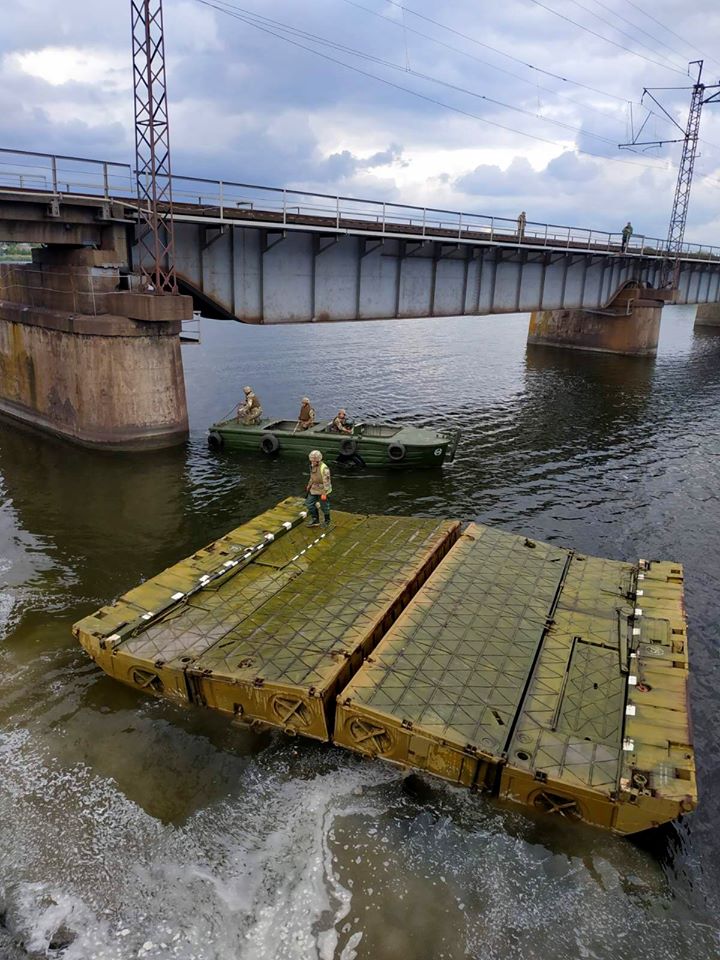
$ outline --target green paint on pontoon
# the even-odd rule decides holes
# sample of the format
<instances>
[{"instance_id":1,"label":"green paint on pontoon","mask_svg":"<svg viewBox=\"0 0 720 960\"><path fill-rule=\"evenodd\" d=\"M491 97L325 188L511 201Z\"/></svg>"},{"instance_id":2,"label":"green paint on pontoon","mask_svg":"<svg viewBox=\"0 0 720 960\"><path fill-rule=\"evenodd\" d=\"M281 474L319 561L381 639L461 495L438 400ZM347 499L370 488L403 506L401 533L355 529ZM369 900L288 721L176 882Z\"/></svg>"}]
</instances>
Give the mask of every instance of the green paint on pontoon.
<instances>
[{"instance_id":1,"label":"green paint on pontoon","mask_svg":"<svg viewBox=\"0 0 720 960\"><path fill-rule=\"evenodd\" d=\"M284 454L306 457L312 449L320 449L326 461L359 457L365 465L373 467L423 467L440 466L446 459L453 460L459 439L459 430L437 430L383 423L360 422L354 425L352 434L339 434L329 430L330 421L322 421L305 431L296 430L296 421L267 419L255 426L248 426L231 419L213 424L209 429L209 443L212 447L243 451L265 455Z\"/></svg>"}]
</instances>

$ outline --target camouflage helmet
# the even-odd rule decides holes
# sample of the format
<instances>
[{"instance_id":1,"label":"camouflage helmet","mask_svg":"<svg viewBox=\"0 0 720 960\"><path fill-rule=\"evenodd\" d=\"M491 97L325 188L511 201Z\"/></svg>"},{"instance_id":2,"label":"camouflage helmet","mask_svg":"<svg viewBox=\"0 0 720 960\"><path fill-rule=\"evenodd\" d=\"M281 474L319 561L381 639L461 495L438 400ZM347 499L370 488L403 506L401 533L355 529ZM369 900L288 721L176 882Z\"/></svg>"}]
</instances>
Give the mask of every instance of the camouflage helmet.
<instances>
[{"instance_id":1,"label":"camouflage helmet","mask_svg":"<svg viewBox=\"0 0 720 960\"><path fill-rule=\"evenodd\" d=\"M308 456L310 461L322 461L323 457L322 453L318 450L311 450Z\"/></svg>"},{"instance_id":2,"label":"camouflage helmet","mask_svg":"<svg viewBox=\"0 0 720 960\"><path fill-rule=\"evenodd\" d=\"M243 388L243 392L246 394L248 394L252 393L252 388L248 385L247 385Z\"/></svg>"}]
</instances>

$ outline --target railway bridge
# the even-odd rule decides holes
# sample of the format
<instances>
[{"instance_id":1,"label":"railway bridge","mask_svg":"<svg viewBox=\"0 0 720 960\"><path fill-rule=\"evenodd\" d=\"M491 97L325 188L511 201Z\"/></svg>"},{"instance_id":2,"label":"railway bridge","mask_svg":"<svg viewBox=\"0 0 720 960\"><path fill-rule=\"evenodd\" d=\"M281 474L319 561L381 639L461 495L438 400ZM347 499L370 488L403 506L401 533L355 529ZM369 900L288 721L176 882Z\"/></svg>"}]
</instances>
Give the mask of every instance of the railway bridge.
<instances>
[{"instance_id":1,"label":"railway bridge","mask_svg":"<svg viewBox=\"0 0 720 960\"><path fill-rule=\"evenodd\" d=\"M181 325L197 307L207 314L255 324L531 313L528 342L646 356L655 355L663 303L698 304L698 323L720 323L720 246L683 244L676 290L660 286L666 241L640 235L623 244L621 234L585 228L528 222L520 232L515 221L489 216L173 174L175 271L183 297L155 297L136 281L145 247L138 243L139 213L135 175L130 164L2 150L0 154L0 240L36 243L31 262L0 265L0 412L86 444L130 448L167 445L187 436L187 418L179 343Z\"/></svg>"}]
</instances>

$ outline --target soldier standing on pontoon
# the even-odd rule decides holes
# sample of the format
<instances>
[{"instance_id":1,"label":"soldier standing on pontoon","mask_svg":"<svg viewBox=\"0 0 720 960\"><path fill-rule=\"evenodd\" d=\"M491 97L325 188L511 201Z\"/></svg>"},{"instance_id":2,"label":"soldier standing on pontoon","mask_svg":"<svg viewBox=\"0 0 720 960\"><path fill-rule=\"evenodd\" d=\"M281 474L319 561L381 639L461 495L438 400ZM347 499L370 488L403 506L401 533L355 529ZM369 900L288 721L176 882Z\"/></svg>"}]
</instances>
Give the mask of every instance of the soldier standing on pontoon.
<instances>
[{"instance_id":1,"label":"soldier standing on pontoon","mask_svg":"<svg viewBox=\"0 0 720 960\"><path fill-rule=\"evenodd\" d=\"M315 449L308 454L311 468L310 478L306 486L307 497L306 504L309 514L309 526L314 527L320 525L318 509L318 503L320 503L324 518L324 527L330 527L330 508L328 498L332 490L330 469L323 461L322 453Z\"/></svg>"},{"instance_id":2,"label":"soldier standing on pontoon","mask_svg":"<svg viewBox=\"0 0 720 960\"><path fill-rule=\"evenodd\" d=\"M245 402L238 406L236 416L238 423L245 425L256 425L262 419L262 407L259 399L254 393L250 386L244 386Z\"/></svg>"}]
</instances>

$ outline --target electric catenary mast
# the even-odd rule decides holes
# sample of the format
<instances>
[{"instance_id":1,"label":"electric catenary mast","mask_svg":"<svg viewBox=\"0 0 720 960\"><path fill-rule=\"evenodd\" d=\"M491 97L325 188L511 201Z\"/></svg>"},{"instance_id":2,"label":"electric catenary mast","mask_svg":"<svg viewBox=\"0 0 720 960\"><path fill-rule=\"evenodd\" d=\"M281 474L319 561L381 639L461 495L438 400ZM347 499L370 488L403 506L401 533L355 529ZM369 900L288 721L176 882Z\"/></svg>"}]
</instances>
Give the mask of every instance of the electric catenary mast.
<instances>
[{"instance_id":1,"label":"electric catenary mast","mask_svg":"<svg viewBox=\"0 0 720 960\"><path fill-rule=\"evenodd\" d=\"M682 152L669 226L665 252L660 271L660 287L677 288L679 274L680 258L687 220L687 214L699 136L700 122L703 104L720 100L720 91L706 97L707 90L719 88L720 84L706 85L702 83L703 60L692 61L688 67L697 67L697 78L691 89L691 97L687 123L684 129L654 95L652 90L671 90L688 89L683 87L644 88L641 103L648 96L683 135L676 139L648 141L640 141L639 138L650 116L650 111L630 143L620 144L620 148L645 147L660 147L669 143L682 143Z\"/></svg>"},{"instance_id":2,"label":"electric catenary mast","mask_svg":"<svg viewBox=\"0 0 720 960\"><path fill-rule=\"evenodd\" d=\"M162 0L131 0L136 158L135 162L139 217L138 228L139 267L143 290L158 294L177 293L174 259L174 232L168 110L166 80Z\"/></svg>"}]
</instances>

